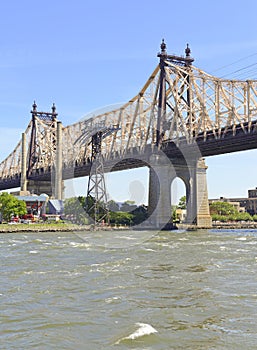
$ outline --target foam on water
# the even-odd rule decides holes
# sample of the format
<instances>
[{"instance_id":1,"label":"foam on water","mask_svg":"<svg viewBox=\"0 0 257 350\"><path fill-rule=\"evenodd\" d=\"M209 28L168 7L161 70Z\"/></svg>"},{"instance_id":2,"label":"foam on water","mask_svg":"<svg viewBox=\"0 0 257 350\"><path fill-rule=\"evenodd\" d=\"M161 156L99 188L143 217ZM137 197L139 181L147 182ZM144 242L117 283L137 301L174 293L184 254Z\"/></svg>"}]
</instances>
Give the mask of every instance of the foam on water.
<instances>
[{"instance_id":1,"label":"foam on water","mask_svg":"<svg viewBox=\"0 0 257 350\"><path fill-rule=\"evenodd\" d=\"M120 342L127 340L135 340L144 336L145 336L153 334L158 333L158 331L150 325L145 323L138 323L134 324L138 327L134 332L127 336L122 338L115 343L116 344L120 344Z\"/></svg>"},{"instance_id":2,"label":"foam on water","mask_svg":"<svg viewBox=\"0 0 257 350\"><path fill-rule=\"evenodd\" d=\"M76 248L89 248L90 246L90 244L86 242L70 242L69 245Z\"/></svg>"},{"instance_id":3,"label":"foam on water","mask_svg":"<svg viewBox=\"0 0 257 350\"><path fill-rule=\"evenodd\" d=\"M106 231L98 231L98 233L93 235L91 234L75 233L80 239L85 241L95 247L99 247L103 249L117 249L132 248L139 245L139 246L153 237L159 233L156 231L138 231L114 231L110 232Z\"/></svg>"}]
</instances>

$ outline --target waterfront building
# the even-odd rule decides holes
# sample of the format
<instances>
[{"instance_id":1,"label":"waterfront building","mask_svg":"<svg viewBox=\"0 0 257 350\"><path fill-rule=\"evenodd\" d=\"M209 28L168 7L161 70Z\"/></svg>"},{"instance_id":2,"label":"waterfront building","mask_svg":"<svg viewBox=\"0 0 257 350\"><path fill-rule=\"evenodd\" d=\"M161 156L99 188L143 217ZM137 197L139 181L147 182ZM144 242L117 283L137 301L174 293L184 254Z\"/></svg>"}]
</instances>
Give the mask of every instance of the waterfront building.
<instances>
[{"instance_id":1,"label":"waterfront building","mask_svg":"<svg viewBox=\"0 0 257 350\"><path fill-rule=\"evenodd\" d=\"M231 198L221 197L217 199L209 199L209 204L219 201L222 202L227 202L231 204L236 208L238 212L247 212L251 215L253 215L257 214L257 187L254 189L249 189L248 192L248 197L244 198Z\"/></svg>"}]
</instances>

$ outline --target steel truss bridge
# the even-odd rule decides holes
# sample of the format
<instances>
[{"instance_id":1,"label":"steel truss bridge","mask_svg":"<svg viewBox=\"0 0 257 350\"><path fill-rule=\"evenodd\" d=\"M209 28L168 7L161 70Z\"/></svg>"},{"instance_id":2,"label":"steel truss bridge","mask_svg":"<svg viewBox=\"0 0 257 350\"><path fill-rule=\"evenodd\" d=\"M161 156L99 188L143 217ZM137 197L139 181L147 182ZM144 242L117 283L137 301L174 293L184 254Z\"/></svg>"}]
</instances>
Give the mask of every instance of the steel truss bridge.
<instances>
[{"instance_id":1,"label":"steel truss bridge","mask_svg":"<svg viewBox=\"0 0 257 350\"><path fill-rule=\"evenodd\" d=\"M163 40L158 56L160 61L139 93L125 104L118 108L70 125L61 127L62 132L61 147L61 164L62 180L77 177L89 175L90 169L90 160L92 149L89 141L96 132L108 128L113 128L114 132L106 136L101 142L101 153L103 157L106 171L113 171L149 165L151 155L161 153L175 163L196 150L201 157L257 148L257 80L246 81L223 79L213 76L194 66L189 47L185 51L185 56L167 55L165 44ZM0 190L22 186L22 173L26 172L27 181L51 181L51 176L56 164L58 145L57 135L58 123L56 110L54 104L51 112L38 112L35 102L32 109L32 118L24 132L21 140L8 157L0 163Z\"/></svg>"}]
</instances>

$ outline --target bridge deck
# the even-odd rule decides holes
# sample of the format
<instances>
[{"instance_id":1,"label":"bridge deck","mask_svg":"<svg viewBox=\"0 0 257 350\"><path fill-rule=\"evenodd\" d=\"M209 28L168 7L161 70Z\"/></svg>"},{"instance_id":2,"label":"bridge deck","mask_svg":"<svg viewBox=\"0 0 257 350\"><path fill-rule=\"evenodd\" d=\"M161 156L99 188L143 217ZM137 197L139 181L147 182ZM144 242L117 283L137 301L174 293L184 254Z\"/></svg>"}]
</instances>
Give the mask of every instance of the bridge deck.
<instances>
[{"instance_id":1,"label":"bridge deck","mask_svg":"<svg viewBox=\"0 0 257 350\"><path fill-rule=\"evenodd\" d=\"M216 130L216 138L213 131L209 131L198 135L193 144L188 144L185 138L181 138L178 146L172 140L167 140L162 144L161 151L173 162L183 162L186 154L193 155L197 153L201 156L205 157L246 150L257 149L257 121L252 123L250 128L248 128L248 123L244 123L244 130L242 124L229 128L224 128L221 130ZM139 153L137 148L130 149L128 154L121 157L118 153L114 153L112 159L105 160L105 168L106 172L119 171L146 166L150 165L149 158L152 153L152 148L149 144L142 155ZM84 160L83 164L76 164L75 166L63 168L63 178L64 180L86 176L90 174L90 163ZM47 181L51 181L52 171L51 166L46 169L37 169L32 172L29 179L34 180ZM0 181L0 190L4 190L20 186L20 173L16 175Z\"/></svg>"}]
</instances>

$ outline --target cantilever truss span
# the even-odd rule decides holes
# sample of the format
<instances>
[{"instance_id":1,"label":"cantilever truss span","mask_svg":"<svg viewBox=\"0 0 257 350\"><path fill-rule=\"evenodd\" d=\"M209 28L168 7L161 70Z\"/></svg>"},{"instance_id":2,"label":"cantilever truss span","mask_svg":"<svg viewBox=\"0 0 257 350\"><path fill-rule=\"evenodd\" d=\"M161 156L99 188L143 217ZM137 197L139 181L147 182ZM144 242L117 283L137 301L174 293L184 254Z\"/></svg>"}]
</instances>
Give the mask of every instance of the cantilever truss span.
<instances>
[{"instance_id":1,"label":"cantilever truss span","mask_svg":"<svg viewBox=\"0 0 257 350\"><path fill-rule=\"evenodd\" d=\"M165 82L165 112L162 111L159 126L162 137L162 142L172 142L178 145L182 138L189 144L194 143L200 135L204 142L210 133L214 139L222 139L229 128L235 136L239 130L245 134L256 131L257 109L257 81L252 80L244 81L219 79L191 65L179 65L169 60L164 60ZM88 141L96 130L108 127L116 128L116 130L102 141L102 154L105 160L111 159L115 153L120 157L126 156L131 150L136 148L139 153L143 153L147 147L156 145L158 110L158 102L160 90L161 69L158 65L142 89L136 96L119 108L70 125L63 128L63 167L68 168L85 164L90 159L91 151ZM35 117L37 134L35 136L37 147L37 156L33 161L33 171L39 173L51 169L55 160L55 150L56 121L48 125L45 120ZM14 150L0 165L0 177L2 181L9 178L19 177L21 172L21 141ZM27 139L28 149L31 136L32 125L31 121L25 132Z\"/></svg>"}]
</instances>

